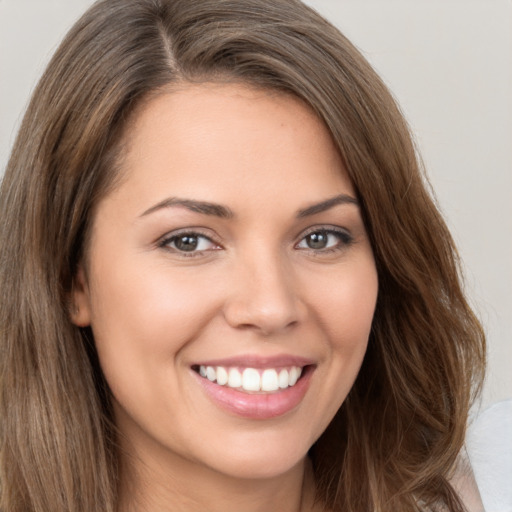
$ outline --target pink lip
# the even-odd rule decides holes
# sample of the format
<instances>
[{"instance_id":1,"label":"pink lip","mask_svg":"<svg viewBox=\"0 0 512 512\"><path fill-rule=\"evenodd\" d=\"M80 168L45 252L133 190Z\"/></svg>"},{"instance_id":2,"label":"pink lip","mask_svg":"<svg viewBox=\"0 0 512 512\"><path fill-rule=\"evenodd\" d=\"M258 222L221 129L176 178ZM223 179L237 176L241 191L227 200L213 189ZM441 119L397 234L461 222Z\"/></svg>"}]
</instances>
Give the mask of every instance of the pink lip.
<instances>
[{"instance_id":1,"label":"pink lip","mask_svg":"<svg viewBox=\"0 0 512 512\"><path fill-rule=\"evenodd\" d=\"M314 368L313 366L307 366L304 370L302 375L295 385L286 389L272 393L248 394L226 386L221 386L202 377L194 371L192 373L208 396L216 405L230 413L247 418L261 420L269 419L284 415L297 407L304 397L309 387ZM214 362L218 366L237 366L241 362L235 358L234 360L223 360L222 363ZM291 364L287 361L278 365L276 360L270 363L277 366L285 366ZM243 366L247 366L247 359L243 359ZM296 366L304 366L301 364Z\"/></svg>"},{"instance_id":2,"label":"pink lip","mask_svg":"<svg viewBox=\"0 0 512 512\"><path fill-rule=\"evenodd\" d=\"M264 357L253 355L244 355L227 358L199 362L194 364L194 366L205 366L242 367L248 367L257 369L268 368L276 368L294 366L298 366L302 367L312 365L315 363L313 360L301 357L289 355L281 355Z\"/></svg>"}]
</instances>

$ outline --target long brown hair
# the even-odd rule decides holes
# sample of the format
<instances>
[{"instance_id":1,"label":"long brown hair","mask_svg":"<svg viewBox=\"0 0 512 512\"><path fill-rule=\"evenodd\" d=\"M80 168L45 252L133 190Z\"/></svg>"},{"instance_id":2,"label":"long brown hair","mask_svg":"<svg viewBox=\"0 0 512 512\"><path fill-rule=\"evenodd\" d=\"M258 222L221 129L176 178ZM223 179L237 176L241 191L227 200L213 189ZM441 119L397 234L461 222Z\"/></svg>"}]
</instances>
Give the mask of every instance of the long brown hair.
<instances>
[{"instance_id":1,"label":"long brown hair","mask_svg":"<svg viewBox=\"0 0 512 512\"><path fill-rule=\"evenodd\" d=\"M363 57L341 33L312 10L295 0L104 0L95 4L74 26L53 57L32 98L13 149L0 192L0 328L1 344L0 389L1 509L5 512L82 512L86 510L116 511L119 473L115 431L108 390L98 366L91 331L74 327L69 320L69 299L77 266L84 254L95 205L115 185L122 154L123 133L135 108L149 95L172 83L229 80L292 94L311 106L329 129L358 194L373 249L379 277L379 296L367 353L356 383L328 429L311 449L319 499L327 509L350 512L431 510L444 507L453 512L463 509L448 480L464 438L468 409L483 375L485 344L481 327L464 299L456 251L449 233L431 197L406 124L390 93Z\"/></svg>"}]
</instances>

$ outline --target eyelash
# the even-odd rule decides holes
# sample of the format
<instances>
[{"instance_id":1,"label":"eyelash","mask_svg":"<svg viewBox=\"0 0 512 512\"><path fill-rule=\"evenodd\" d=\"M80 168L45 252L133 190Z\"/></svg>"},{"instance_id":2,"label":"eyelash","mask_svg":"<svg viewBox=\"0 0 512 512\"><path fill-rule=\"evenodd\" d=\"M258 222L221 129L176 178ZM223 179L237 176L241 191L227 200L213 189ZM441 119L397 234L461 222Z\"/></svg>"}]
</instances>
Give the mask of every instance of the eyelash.
<instances>
[{"instance_id":1,"label":"eyelash","mask_svg":"<svg viewBox=\"0 0 512 512\"><path fill-rule=\"evenodd\" d=\"M158 242L158 247L180 255L187 258L204 256L205 253L212 251L218 250L222 247L209 236L197 230L191 229L181 231L165 237ZM296 248L308 238L313 235L333 236L337 237L338 241L333 247L317 248L305 247L298 250L305 250L316 255L323 255L341 251L350 246L354 241L352 235L344 229L320 226L312 228L304 233L294 247ZM216 247L212 249L194 250L190 251L180 250L179 248L169 246L179 240L187 237L206 240Z\"/></svg>"},{"instance_id":2,"label":"eyelash","mask_svg":"<svg viewBox=\"0 0 512 512\"><path fill-rule=\"evenodd\" d=\"M347 231L340 228L321 226L312 228L303 234L298 245L306 240L310 235L320 234L329 236L333 235L337 237L338 241L333 247L328 247L319 249L311 248L305 248L303 249L309 251L317 255L324 255L342 251L354 243L354 237Z\"/></svg>"},{"instance_id":3,"label":"eyelash","mask_svg":"<svg viewBox=\"0 0 512 512\"><path fill-rule=\"evenodd\" d=\"M210 250L217 250L221 247L211 237L195 229L190 229L171 234L170 236L166 236L158 242L158 247L162 248L171 252L178 254L182 257L190 258L203 256L203 255ZM170 244L174 243L178 240L186 237L206 240L215 246L215 249L211 249L188 251L181 250L176 247L170 247Z\"/></svg>"}]
</instances>

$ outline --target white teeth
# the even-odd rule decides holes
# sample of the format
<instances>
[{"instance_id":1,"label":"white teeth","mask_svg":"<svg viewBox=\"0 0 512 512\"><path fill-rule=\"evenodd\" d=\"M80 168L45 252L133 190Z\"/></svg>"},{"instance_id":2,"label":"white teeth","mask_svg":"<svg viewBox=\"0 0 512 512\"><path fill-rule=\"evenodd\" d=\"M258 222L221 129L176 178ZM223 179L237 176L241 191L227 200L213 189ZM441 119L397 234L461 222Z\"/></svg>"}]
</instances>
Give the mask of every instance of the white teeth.
<instances>
[{"instance_id":1,"label":"white teeth","mask_svg":"<svg viewBox=\"0 0 512 512\"><path fill-rule=\"evenodd\" d=\"M225 368L221 367L217 367L217 383L220 385L224 385L228 383L228 373Z\"/></svg>"},{"instance_id":2,"label":"white teeth","mask_svg":"<svg viewBox=\"0 0 512 512\"><path fill-rule=\"evenodd\" d=\"M261 391L276 391L279 387L278 376L276 370L272 369L266 369L263 373L261 379Z\"/></svg>"},{"instance_id":3,"label":"white teeth","mask_svg":"<svg viewBox=\"0 0 512 512\"><path fill-rule=\"evenodd\" d=\"M219 366L216 367L200 365L199 370L199 374L203 377L222 386L226 386L232 388L252 392L272 392L294 386L301 375L302 371L302 367L293 366L278 370L271 368L260 370L252 368L245 368L242 372L238 369Z\"/></svg>"},{"instance_id":4,"label":"white teeth","mask_svg":"<svg viewBox=\"0 0 512 512\"><path fill-rule=\"evenodd\" d=\"M296 367L292 367L289 373L289 386L294 386L297 381L300 375L300 369L299 369Z\"/></svg>"},{"instance_id":5,"label":"white teeth","mask_svg":"<svg viewBox=\"0 0 512 512\"><path fill-rule=\"evenodd\" d=\"M216 380L216 372L214 368L210 366L209 365L206 369L206 378L212 382Z\"/></svg>"},{"instance_id":6,"label":"white teeth","mask_svg":"<svg viewBox=\"0 0 512 512\"><path fill-rule=\"evenodd\" d=\"M240 372L236 369L232 367L229 371L229 376L227 386L233 388L238 388L242 387L242 376Z\"/></svg>"},{"instance_id":7,"label":"white teeth","mask_svg":"<svg viewBox=\"0 0 512 512\"><path fill-rule=\"evenodd\" d=\"M279 386L282 390L283 389L287 388L289 385L289 374L288 370L284 369L280 371L278 380L279 382Z\"/></svg>"},{"instance_id":8,"label":"white teeth","mask_svg":"<svg viewBox=\"0 0 512 512\"><path fill-rule=\"evenodd\" d=\"M258 371L252 368L247 368L243 371L242 378L242 388L247 391L261 391L260 383L261 385L261 379Z\"/></svg>"}]
</instances>

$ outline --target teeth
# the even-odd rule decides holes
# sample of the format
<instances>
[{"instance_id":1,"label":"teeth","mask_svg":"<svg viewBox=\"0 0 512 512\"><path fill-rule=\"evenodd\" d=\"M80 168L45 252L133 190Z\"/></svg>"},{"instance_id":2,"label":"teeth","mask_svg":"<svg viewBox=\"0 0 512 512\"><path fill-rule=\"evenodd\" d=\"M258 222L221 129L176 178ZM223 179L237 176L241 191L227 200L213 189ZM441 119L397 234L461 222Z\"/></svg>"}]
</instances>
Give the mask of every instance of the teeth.
<instances>
[{"instance_id":1,"label":"teeth","mask_svg":"<svg viewBox=\"0 0 512 512\"><path fill-rule=\"evenodd\" d=\"M289 373L289 385L291 386L295 385L300 375L300 369L296 367L292 367ZM208 375L207 373L207 377L209 378Z\"/></svg>"},{"instance_id":2,"label":"teeth","mask_svg":"<svg viewBox=\"0 0 512 512\"><path fill-rule=\"evenodd\" d=\"M227 386L233 388L238 388L242 387L242 376L238 370L233 368L229 370L229 376Z\"/></svg>"},{"instance_id":3,"label":"teeth","mask_svg":"<svg viewBox=\"0 0 512 512\"><path fill-rule=\"evenodd\" d=\"M217 367L216 378L218 384L220 385L224 385L228 383L228 377L229 379L228 373L225 368L221 367Z\"/></svg>"},{"instance_id":4,"label":"teeth","mask_svg":"<svg viewBox=\"0 0 512 512\"><path fill-rule=\"evenodd\" d=\"M302 372L302 368L294 366L282 369L277 369L269 368L264 370L260 370L252 368L245 368L241 371L237 368L230 368L219 366L215 367L209 366L199 366L199 374L203 377L219 385L250 392L271 392L290 387L295 385Z\"/></svg>"},{"instance_id":5,"label":"teeth","mask_svg":"<svg viewBox=\"0 0 512 512\"><path fill-rule=\"evenodd\" d=\"M287 388L289 385L289 374L288 370L284 369L280 371L278 379L279 385L280 388L283 389Z\"/></svg>"},{"instance_id":6,"label":"teeth","mask_svg":"<svg viewBox=\"0 0 512 512\"><path fill-rule=\"evenodd\" d=\"M212 382L216 380L216 372L214 368L210 366L209 365L206 369L206 378Z\"/></svg>"},{"instance_id":7,"label":"teeth","mask_svg":"<svg viewBox=\"0 0 512 512\"><path fill-rule=\"evenodd\" d=\"M258 371L252 368L247 368L243 371L242 378L242 388L247 391L261 391L261 379Z\"/></svg>"},{"instance_id":8,"label":"teeth","mask_svg":"<svg viewBox=\"0 0 512 512\"><path fill-rule=\"evenodd\" d=\"M279 385L277 371L273 369L266 369L263 373L261 379L261 391L274 391L279 389Z\"/></svg>"}]
</instances>

